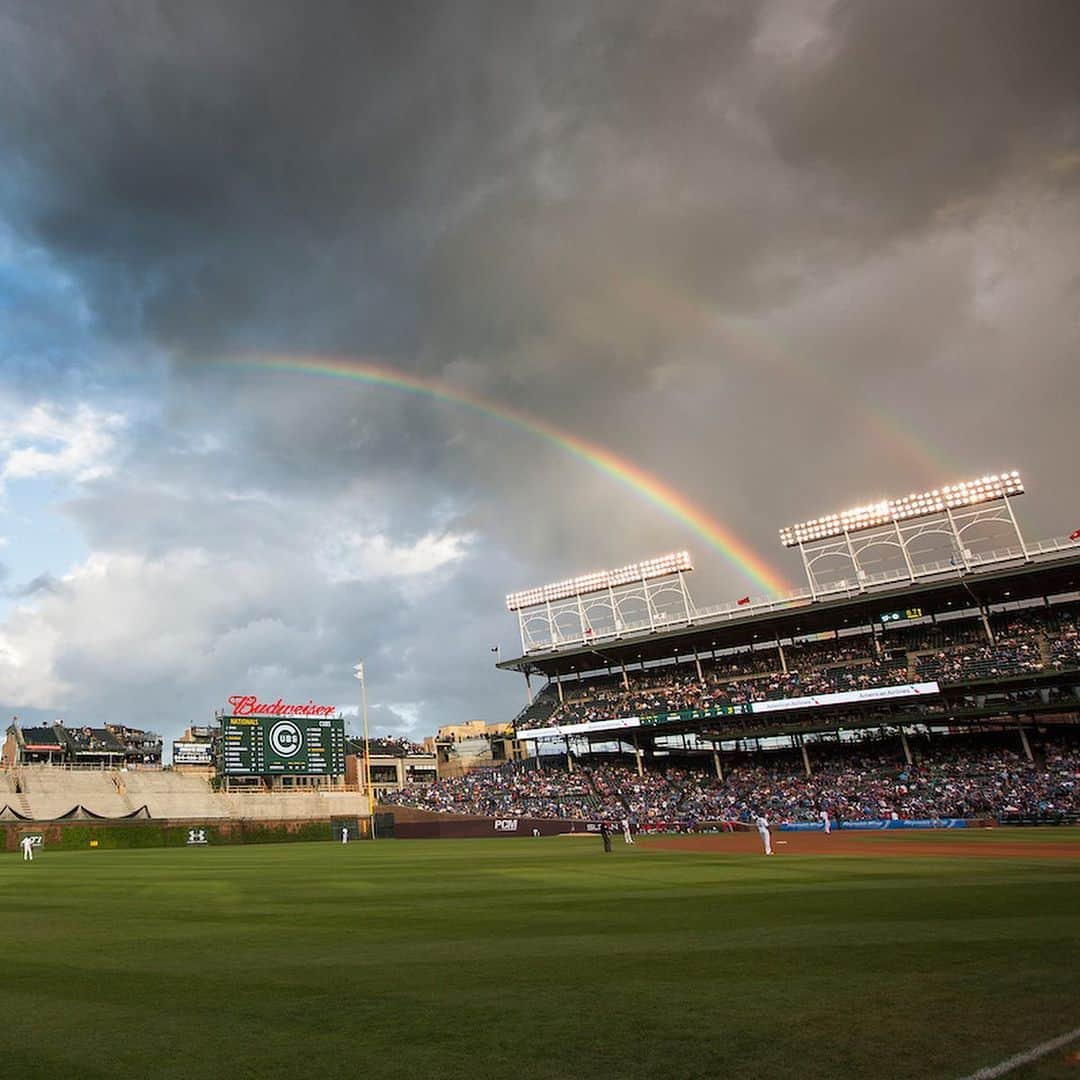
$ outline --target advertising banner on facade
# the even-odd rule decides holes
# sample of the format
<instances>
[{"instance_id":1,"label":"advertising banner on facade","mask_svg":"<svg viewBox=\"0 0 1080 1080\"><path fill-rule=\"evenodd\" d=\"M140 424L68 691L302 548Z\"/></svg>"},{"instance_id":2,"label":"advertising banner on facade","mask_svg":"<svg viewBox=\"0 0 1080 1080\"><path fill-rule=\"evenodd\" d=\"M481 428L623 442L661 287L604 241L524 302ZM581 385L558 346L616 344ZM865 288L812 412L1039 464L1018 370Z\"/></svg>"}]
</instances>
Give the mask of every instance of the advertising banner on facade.
<instances>
[{"instance_id":1,"label":"advertising banner on facade","mask_svg":"<svg viewBox=\"0 0 1080 1080\"><path fill-rule=\"evenodd\" d=\"M939 686L937 682L922 682L924 683L886 686L803 697L779 699L752 703L751 710L754 714L775 712L836 705L866 703L884 700L922 696L927 696L939 693Z\"/></svg>"},{"instance_id":2,"label":"advertising banner on facade","mask_svg":"<svg viewBox=\"0 0 1080 1080\"><path fill-rule=\"evenodd\" d=\"M203 765L208 766L213 763L211 742L173 742L173 765Z\"/></svg>"}]
</instances>

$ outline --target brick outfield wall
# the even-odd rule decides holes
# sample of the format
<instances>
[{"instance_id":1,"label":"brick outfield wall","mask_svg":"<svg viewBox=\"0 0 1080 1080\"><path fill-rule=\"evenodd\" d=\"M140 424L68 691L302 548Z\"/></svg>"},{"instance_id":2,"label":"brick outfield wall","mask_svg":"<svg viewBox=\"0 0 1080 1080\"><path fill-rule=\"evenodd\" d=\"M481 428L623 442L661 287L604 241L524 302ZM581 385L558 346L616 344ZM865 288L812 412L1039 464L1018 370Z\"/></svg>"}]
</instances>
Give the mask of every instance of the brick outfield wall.
<instances>
[{"instance_id":1,"label":"brick outfield wall","mask_svg":"<svg viewBox=\"0 0 1080 1080\"><path fill-rule=\"evenodd\" d=\"M388 814L394 817L394 839L462 838L532 836L534 828L543 836L571 834L598 835L599 823L579 820L514 818L500 819L442 813L411 808L385 806L377 808L379 814ZM995 823L992 818L968 819L969 828L992 827ZM702 822L701 827L711 831L720 824L715 822ZM612 827L613 836L621 835L621 827L616 823Z\"/></svg>"},{"instance_id":2,"label":"brick outfield wall","mask_svg":"<svg viewBox=\"0 0 1080 1080\"><path fill-rule=\"evenodd\" d=\"M345 818L318 820L213 820L209 821L152 819L120 822L101 821L53 822L46 823L24 822L0 823L3 834L2 851L16 852L23 835L41 835L46 849L75 850L88 849L94 839L99 849L144 848L187 846L189 829L203 829L209 845L318 841L332 841ZM366 834L367 821L359 819L359 824ZM356 827L358 818L349 816L348 821Z\"/></svg>"},{"instance_id":3,"label":"brick outfield wall","mask_svg":"<svg viewBox=\"0 0 1080 1080\"><path fill-rule=\"evenodd\" d=\"M387 805L377 807L376 814L394 817L393 837L397 839L415 839L531 836L535 828L543 836L593 832L598 826L580 820L513 818L496 818L450 814L414 808ZM496 825L505 821L506 825ZM516 821L516 826L509 824Z\"/></svg>"}]
</instances>

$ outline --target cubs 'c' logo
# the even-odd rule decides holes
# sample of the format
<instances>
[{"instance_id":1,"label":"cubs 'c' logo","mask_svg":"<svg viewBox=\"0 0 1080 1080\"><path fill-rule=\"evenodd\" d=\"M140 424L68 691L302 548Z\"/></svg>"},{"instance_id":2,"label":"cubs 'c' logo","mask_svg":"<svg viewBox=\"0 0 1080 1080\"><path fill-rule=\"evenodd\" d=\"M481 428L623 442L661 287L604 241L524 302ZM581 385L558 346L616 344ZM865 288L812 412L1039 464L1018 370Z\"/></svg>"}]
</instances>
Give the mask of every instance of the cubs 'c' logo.
<instances>
[{"instance_id":1,"label":"cubs 'c' logo","mask_svg":"<svg viewBox=\"0 0 1080 1080\"><path fill-rule=\"evenodd\" d=\"M269 743L274 752L283 757L291 757L298 753L302 747L302 738L300 730L296 724L287 720L283 720L274 724L269 733Z\"/></svg>"}]
</instances>

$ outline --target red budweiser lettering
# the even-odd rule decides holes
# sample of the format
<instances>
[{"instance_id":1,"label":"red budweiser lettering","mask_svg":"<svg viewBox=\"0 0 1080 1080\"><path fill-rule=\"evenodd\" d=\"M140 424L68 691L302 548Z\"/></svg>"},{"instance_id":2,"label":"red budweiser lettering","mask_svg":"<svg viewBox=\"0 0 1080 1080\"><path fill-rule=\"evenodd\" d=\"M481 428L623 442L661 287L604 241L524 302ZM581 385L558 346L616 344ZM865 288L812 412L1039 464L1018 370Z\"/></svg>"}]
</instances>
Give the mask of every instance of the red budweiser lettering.
<instances>
[{"instance_id":1,"label":"red budweiser lettering","mask_svg":"<svg viewBox=\"0 0 1080 1080\"><path fill-rule=\"evenodd\" d=\"M232 709L232 715L239 716L263 715L268 716L298 716L327 717L332 715L338 710L332 705L319 705L310 700L305 704L286 704L280 697L276 702L270 703L259 702L255 695L235 695L228 698L228 702Z\"/></svg>"}]
</instances>

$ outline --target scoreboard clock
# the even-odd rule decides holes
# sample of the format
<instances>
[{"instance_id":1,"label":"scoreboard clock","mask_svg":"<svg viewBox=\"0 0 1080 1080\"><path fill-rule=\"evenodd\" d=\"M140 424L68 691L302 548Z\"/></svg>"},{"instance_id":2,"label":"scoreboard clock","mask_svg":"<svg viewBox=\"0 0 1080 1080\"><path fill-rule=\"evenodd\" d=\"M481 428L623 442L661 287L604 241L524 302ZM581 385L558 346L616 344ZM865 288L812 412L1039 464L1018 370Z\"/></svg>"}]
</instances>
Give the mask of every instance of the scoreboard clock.
<instances>
[{"instance_id":1,"label":"scoreboard clock","mask_svg":"<svg viewBox=\"0 0 1080 1080\"><path fill-rule=\"evenodd\" d=\"M880 621L884 624L921 618L924 615L922 609L918 607L912 607L897 611L887 612L880 615Z\"/></svg>"}]
</instances>

